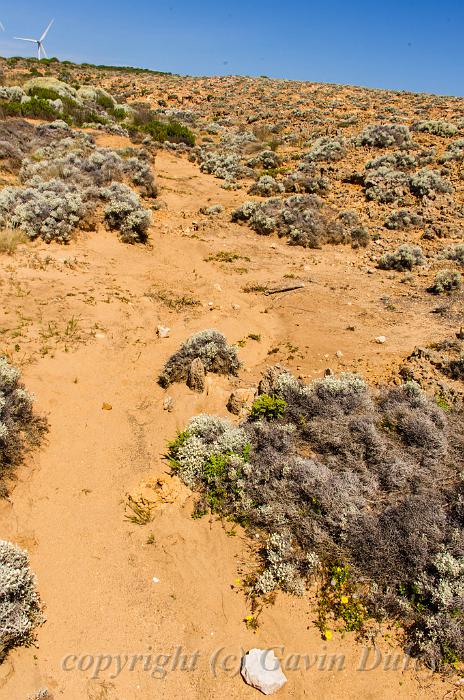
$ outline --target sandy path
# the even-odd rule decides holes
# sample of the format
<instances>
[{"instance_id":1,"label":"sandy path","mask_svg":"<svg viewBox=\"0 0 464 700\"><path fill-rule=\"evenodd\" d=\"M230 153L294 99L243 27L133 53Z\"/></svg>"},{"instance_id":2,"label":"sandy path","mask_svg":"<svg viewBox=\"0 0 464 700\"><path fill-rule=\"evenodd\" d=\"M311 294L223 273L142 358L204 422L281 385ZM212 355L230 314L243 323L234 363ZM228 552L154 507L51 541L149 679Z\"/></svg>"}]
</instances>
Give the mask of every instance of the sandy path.
<instances>
[{"instance_id":1,"label":"sandy path","mask_svg":"<svg viewBox=\"0 0 464 700\"><path fill-rule=\"evenodd\" d=\"M336 368L357 365L376 376L388 373L402 352L443 329L430 323L429 309L400 296L403 291L392 281L387 294L396 296L397 312L386 311L381 327L378 318L379 300L387 283L378 275L366 276L351 250L303 251L274 240L259 238L244 228L230 224L226 215L194 231L200 205L221 203L229 210L244 198L242 193L227 193L214 178L202 174L189 162L160 152L156 170L167 209L155 214L152 250L126 247L105 231L81 239L68 249L81 263L74 270L59 264L64 252L58 247L37 246L37 255L49 254L59 262L43 271L29 268L20 256L15 277L31 294L10 300L12 315L22 306L39 319L80 317L87 330L98 326L78 348L66 353L57 341L55 349L24 368L25 383L36 393L38 409L48 415L51 426L47 444L21 468L9 502L0 503L1 536L28 548L46 608L47 622L39 632L38 649L16 649L1 668L0 699L21 700L44 685L64 700L125 700L159 698L252 698L258 695L234 676L241 647L278 645L285 647L284 656L295 653L319 659L320 670L288 670L289 683L279 697L380 698L442 697L448 687L412 672L377 669L366 673L357 670L363 649L350 637L323 642L314 628L308 602L280 595L275 606L262 612L262 624L256 634L245 628L246 600L232 583L250 564L248 545L239 530L229 537L217 521L191 519L192 498L184 488L174 486L174 502L163 505L150 525L140 527L124 520L124 500L147 476L161 474L167 469L162 457L167 441L195 413L205 411L226 414L225 403L233 382L212 377L206 394L198 397L182 386L173 386L174 412L162 411L164 393L154 381L164 361L191 332L208 327L218 327L233 343L253 332L261 335L261 342L248 341L240 353L245 365L240 381L244 387L256 380L263 366L280 359L305 376L319 375L329 363ZM115 665L92 680L93 671L62 670L62 660L68 655L171 655L178 646L189 658L193 671L173 670L171 659L165 679L155 678L138 664L115 675ZM304 291L273 299L241 291L246 282L280 282L286 272L306 280ZM202 304L176 313L145 294L153 288L195 295ZM205 261L208 253L231 249L249 257L247 272L234 272L234 267ZM208 666L215 652L234 655L226 673L219 662L217 678ZM344 654L346 670L333 670L323 654ZM393 341L380 351L372 338L392 328ZM158 340L155 332L158 322L172 327L171 338ZM24 341L35 347L39 336L32 324ZM103 401L112 405L112 411L102 410ZM340 348L343 358L333 356ZM155 543L146 544L151 533Z\"/></svg>"}]
</instances>

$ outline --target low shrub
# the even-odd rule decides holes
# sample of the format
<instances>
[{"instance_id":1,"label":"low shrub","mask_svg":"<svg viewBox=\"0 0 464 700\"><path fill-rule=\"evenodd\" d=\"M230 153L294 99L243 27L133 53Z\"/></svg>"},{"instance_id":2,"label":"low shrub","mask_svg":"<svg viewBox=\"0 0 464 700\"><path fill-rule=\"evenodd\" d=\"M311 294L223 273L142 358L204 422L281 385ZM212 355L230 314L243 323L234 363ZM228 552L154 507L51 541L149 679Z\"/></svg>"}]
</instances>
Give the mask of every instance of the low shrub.
<instances>
[{"instance_id":1,"label":"low shrub","mask_svg":"<svg viewBox=\"0 0 464 700\"><path fill-rule=\"evenodd\" d=\"M285 400L277 396L270 396L266 394L262 394L253 402L250 413L250 418L253 420L259 420L263 419L268 420L272 420L280 418L284 415L286 406Z\"/></svg>"},{"instance_id":2,"label":"low shrub","mask_svg":"<svg viewBox=\"0 0 464 700\"><path fill-rule=\"evenodd\" d=\"M156 141L162 143L166 141L173 143L183 143L189 146L195 146L195 136L192 131L185 126L175 121L171 121L166 123L153 119L139 127L142 131L148 134Z\"/></svg>"},{"instance_id":3,"label":"low shrub","mask_svg":"<svg viewBox=\"0 0 464 700\"><path fill-rule=\"evenodd\" d=\"M412 144L412 138L408 127L404 125L390 124L376 124L367 126L359 136L354 141L355 145L360 146L364 145L379 148L395 147L398 148L409 148Z\"/></svg>"},{"instance_id":4,"label":"low shrub","mask_svg":"<svg viewBox=\"0 0 464 700\"><path fill-rule=\"evenodd\" d=\"M405 230L411 227L422 225L422 218L410 210L404 209L392 211L387 217L384 224L385 227L390 230Z\"/></svg>"},{"instance_id":5,"label":"low shrub","mask_svg":"<svg viewBox=\"0 0 464 700\"><path fill-rule=\"evenodd\" d=\"M26 391L20 380L20 372L3 357L0 357L0 481L11 473L13 469L22 461L25 451L31 446L37 445L46 429L46 421L33 413L33 396Z\"/></svg>"},{"instance_id":6,"label":"low shrub","mask_svg":"<svg viewBox=\"0 0 464 700\"><path fill-rule=\"evenodd\" d=\"M11 649L21 646L28 646L34 642L36 630L44 621L40 599L36 589L37 584L36 579L29 567L28 553L8 541L0 541L0 663Z\"/></svg>"},{"instance_id":7,"label":"low shrub","mask_svg":"<svg viewBox=\"0 0 464 700\"><path fill-rule=\"evenodd\" d=\"M55 179L47 182L40 181L31 187L7 187L0 191L0 226L20 229L31 239L40 237L47 242L56 241L67 244L70 240L72 232L88 211L81 196L74 187Z\"/></svg>"},{"instance_id":8,"label":"low shrub","mask_svg":"<svg viewBox=\"0 0 464 700\"><path fill-rule=\"evenodd\" d=\"M172 383L186 381L192 361L199 359L203 363L205 371L226 375L236 375L240 366L237 354L236 347L228 345L225 336L216 330L208 329L195 334L185 341L177 352L168 359L157 382L166 389Z\"/></svg>"},{"instance_id":9,"label":"low shrub","mask_svg":"<svg viewBox=\"0 0 464 700\"><path fill-rule=\"evenodd\" d=\"M248 191L249 194L256 195L264 197L270 197L273 195L283 192L284 188L282 184L277 181L272 177L268 175L262 175L257 182L252 185Z\"/></svg>"},{"instance_id":10,"label":"low shrub","mask_svg":"<svg viewBox=\"0 0 464 700\"><path fill-rule=\"evenodd\" d=\"M429 288L428 291L435 294L440 294L446 292L448 293L459 290L462 286L462 277L459 272L452 270L441 270L436 275L432 284Z\"/></svg>"},{"instance_id":11,"label":"low shrub","mask_svg":"<svg viewBox=\"0 0 464 700\"><path fill-rule=\"evenodd\" d=\"M395 203L402 200L409 191L410 183L410 177L403 172L398 170L392 170L387 167L383 166L373 170L368 170L364 178L365 193L368 200L373 200L382 203Z\"/></svg>"},{"instance_id":12,"label":"low shrub","mask_svg":"<svg viewBox=\"0 0 464 700\"><path fill-rule=\"evenodd\" d=\"M457 262L462 265L464 265L464 244L459 244L452 248L448 249L443 252L443 256L449 260L453 260Z\"/></svg>"},{"instance_id":13,"label":"low shrub","mask_svg":"<svg viewBox=\"0 0 464 700\"><path fill-rule=\"evenodd\" d=\"M432 199L435 198L436 194L452 193L454 191L451 183L444 179L437 171L424 168L411 177L410 184L411 192L418 197L428 197Z\"/></svg>"},{"instance_id":14,"label":"low shrub","mask_svg":"<svg viewBox=\"0 0 464 700\"><path fill-rule=\"evenodd\" d=\"M411 270L416 266L423 264L425 260L421 248L418 246L403 244L394 253L386 253L380 258L379 265L380 269L402 271Z\"/></svg>"},{"instance_id":15,"label":"low shrub","mask_svg":"<svg viewBox=\"0 0 464 700\"><path fill-rule=\"evenodd\" d=\"M443 411L412 382L372 392L359 376L346 374L318 380L306 386L281 369L273 368L265 380L269 398L285 401L285 410L267 411L268 397L261 401L262 419L253 415L237 426L221 418L204 415L193 418L168 449L172 469L199 495L195 516L209 511L244 524L250 533L267 532L268 540L261 553L261 567L248 581L251 597L266 594L279 588L300 596L315 578L321 579L317 624L326 636L330 624L363 633L367 618L398 620L406 629L405 642L409 651L437 669L464 656L464 543L462 418Z\"/></svg>"},{"instance_id":16,"label":"low shrub","mask_svg":"<svg viewBox=\"0 0 464 700\"><path fill-rule=\"evenodd\" d=\"M459 139L454 141L448 145L443 154L439 160L439 162L444 163L455 160L460 161L464 159L464 139Z\"/></svg>"},{"instance_id":17,"label":"low shrub","mask_svg":"<svg viewBox=\"0 0 464 700\"><path fill-rule=\"evenodd\" d=\"M453 124L442 120L423 120L415 123L412 127L413 131L430 133L437 136L447 137L455 135L458 131L458 127Z\"/></svg>"},{"instance_id":18,"label":"low shrub","mask_svg":"<svg viewBox=\"0 0 464 700\"><path fill-rule=\"evenodd\" d=\"M321 137L313 143L309 152L304 156L304 160L308 162L337 162L344 158L346 154L346 143L344 139L340 139L328 137Z\"/></svg>"},{"instance_id":19,"label":"low shrub","mask_svg":"<svg viewBox=\"0 0 464 700\"><path fill-rule=\"evenodd\" d=\"M354 241L358 244L362 241L367 242L366 235L360 235L356 227L344 222L337 212L325 204L322 199L312 194L297 194L284 199L272 198L262 203L250 201L244 203L232 213L232 221L239 222L243 221L248 223L250 227L260 235L269 235L276 231L280 237L287 237L290 245L299 245L310 248L316 248L326 243L336 244L349 243Z\"/></svg>"},{"instance_id":20,"label":"low shrub","mask_svg":"<svg viewBox=\"0 0 464 700\"><path fill-rule=\"evenodd\" d=\"M148 231L151 221L151 215L149 211L143 208L137 195L126 185L119 183L114 183L100 192L100 197L108 202L104 209L104 221L109 229L118 231L122 242L131 244L138 243L145 243L148 238Z\"/></svg>"}]
</instances>

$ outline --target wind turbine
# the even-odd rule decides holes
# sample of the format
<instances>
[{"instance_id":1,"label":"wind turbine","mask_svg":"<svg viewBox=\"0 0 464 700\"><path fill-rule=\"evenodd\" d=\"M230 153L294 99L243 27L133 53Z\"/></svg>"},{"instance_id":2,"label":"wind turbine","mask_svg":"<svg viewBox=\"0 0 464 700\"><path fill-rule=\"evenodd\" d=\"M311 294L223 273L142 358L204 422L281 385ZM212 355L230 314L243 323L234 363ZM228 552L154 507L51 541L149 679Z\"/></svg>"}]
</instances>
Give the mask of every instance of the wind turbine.
<instances>
[{"instance_id":1,"label":"wind turbine","mask_svg":"<svg viewBox=\"0 0 464 700\"><path fill-rule=\"evenodd\" d=\"M1 31L5 31L5 28L2 22L0 20L0 29Z\"/></svg>"},{"instance_id":2,"label":"wind turbine","mask_svg":"<svg viewBox=\"0 0 464 700\"><path fill-rule=\"evenodd\" d=\"M53 18L39 39L35 39L20 37L14 37L15 39L20 40L31 42L37 44L38 50L38 59L41 60L41 52L43 53L43 57L48 58L43 45L43 42L49 31L54 21Z\"/></svg>"}]
</instances>

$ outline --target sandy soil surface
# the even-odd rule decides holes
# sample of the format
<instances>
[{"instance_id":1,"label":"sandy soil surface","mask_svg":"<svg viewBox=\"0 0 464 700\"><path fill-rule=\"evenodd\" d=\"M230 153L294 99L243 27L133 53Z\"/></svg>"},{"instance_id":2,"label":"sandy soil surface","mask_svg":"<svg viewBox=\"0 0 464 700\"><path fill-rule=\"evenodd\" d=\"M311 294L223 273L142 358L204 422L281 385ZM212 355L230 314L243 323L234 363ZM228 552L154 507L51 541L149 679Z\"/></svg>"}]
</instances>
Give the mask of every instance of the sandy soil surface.
<instances>
[{"instance_id":1,"label":"sandy soil surface","mask_svg":"<svg viewBox=\"0 0 464 700\"><path fill-rule=\"evenodd\" d=\"M124 245L106 230L80 235L68 248L38 243L19 249L14 258L0 257L1 324L4 345L23 372L24 381L37 397L37 409L49 417L50 429L46 444L19 469L8 501L0 501L0 535L28 549L46 609L47 623L39 630L37 648L14 650L0 669L0 699L21 700L44 686L64 700L146 700L154 698L253 698L259 695L237 676L242 648L278 646L289 683L278 695L283 698L371 699L460 697L458 687L405 664L393 631L362 661L367 649L350 635L323 641L314 625L311 602L279 594L275 605L263 610L257 632L247 629L243 621L249 610L238 580L254 565L250 545L243 533L212 519L192 520L193 495L168 473L163 456L167 443L192 415L205 411L226 415L225 403L233 386L253 387L264 367L279 361L307 379L322 375L325 368L359 370L374 382L391 377L400 361L419 343L445 337L455 330L452 322L430 313L434 302L398 281L397 276L374 271L365 254L343 247L312 251L289 247L277 239L259 237L247 228L230 223L230 211L243 200L243 194L221 190L220 182L184 159L160 151L156 161L157 180L167 208L155 213L150 249ZM231 343L246 339L239 353L245 367L236 381L210 376L206 393L200 396L177 384L166 393L175 401L172 413L162 409L166 394L155 381L164 362L192 332L211 327L223 331ZM141 527L125 519L126 496L152 489L157 505L153 522ZM248 285L279 285L297 280L305 283L303 290L270 296L242 291ZM234 251L245 258L229 264L205 260L220 251ZM221 203L226 211L214 219L198 215L199 206ZM174 310L165 303L173 297L199 301L195 306L180 302ZM157 338L158 323L171 327L170 338ZM378 335L386 335L386 344L375 343Z\"/></svg>"}]
</instances>

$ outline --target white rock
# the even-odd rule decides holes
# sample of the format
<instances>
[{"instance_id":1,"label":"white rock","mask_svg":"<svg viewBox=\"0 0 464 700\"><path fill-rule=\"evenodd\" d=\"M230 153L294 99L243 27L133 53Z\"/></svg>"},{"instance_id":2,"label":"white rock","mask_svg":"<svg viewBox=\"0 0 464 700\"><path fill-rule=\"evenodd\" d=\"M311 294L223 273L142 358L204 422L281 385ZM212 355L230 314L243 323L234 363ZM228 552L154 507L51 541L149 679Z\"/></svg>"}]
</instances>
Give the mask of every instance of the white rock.
<instances>
[{"instance_id":1,"label":"white rock","mask_svg":"<svg viewBox=\"0 0 464 700\"><path fill-rule=\"evenodd\" d=\"M377 343L382 344L386 342L386 337L382 335L377 337L376 336L375 340Z\"/></svg>"},{"instance_id":2,"label":"white rock","mask_svg":"<svg viewBox=\"0 0 464 700\"><path fill-rule=\"evenodd\" d=\"M275 655L273 650L264 650L253 648L246 655L242 657L241 668L241 674L245 682L253 687L258 689L266 695L272 695L285 685L287 679L281 669L279 661Z\"/></svg>"},{"instance_id":3,"label":"white rock","mask_svg":"<svg viewBox=\"0 0 464 700\"><path fill-rule=\"evenodd\" d=\"M339 350L337 350L335 354L336 357L340 359L341 358L343 357L343 352Z\"/></svg>"},{"instance_id":4,"label":"white rock","mask_svg":"<svg viewBox=\"0 0 464 700\"><path fill-rule=\"evenodd\" d=\"M160 325L157 328L157 333L158 337L162 338L166 338L169 337L170 332L170 328Z\"/></svg>"},{"instance_id":5,"label":"white rock","mask_svg":"<svg viewBox=\"0 0 464 700\"><path fill-rule=\"evenodd\" d=\"M155 575L152 579L152 582L156 584L160 582L158 578Z\"/></svg>"}]
</instances>

